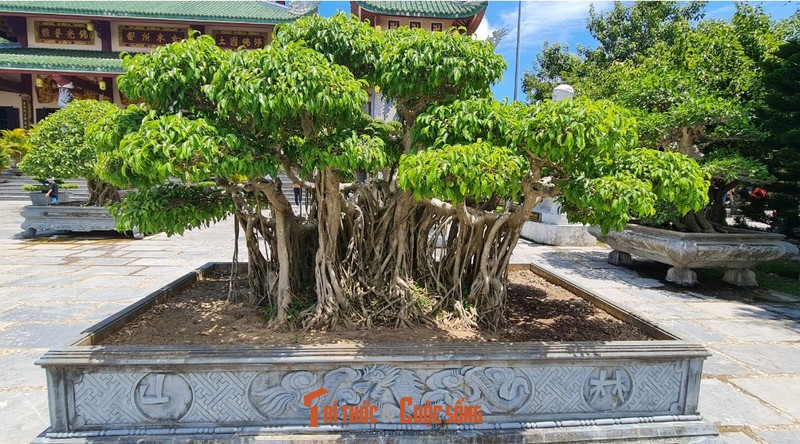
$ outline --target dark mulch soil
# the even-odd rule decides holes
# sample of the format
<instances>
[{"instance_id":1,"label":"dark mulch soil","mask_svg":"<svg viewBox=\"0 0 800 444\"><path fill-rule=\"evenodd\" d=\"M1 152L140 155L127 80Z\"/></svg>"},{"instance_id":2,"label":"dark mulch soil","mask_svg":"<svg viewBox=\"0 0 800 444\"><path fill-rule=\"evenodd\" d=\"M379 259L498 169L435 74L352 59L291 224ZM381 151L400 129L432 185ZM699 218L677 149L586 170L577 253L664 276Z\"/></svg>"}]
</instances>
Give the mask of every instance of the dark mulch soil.
<instances>
[{"instance_id":1,"label":"dark mulch soil","mask_svg":"<svg viewBox=\"0 0 800 444\"><path fill-rule=\"evenodd\" d=\"M330 344L357 344L403 342L427 343L442 342L478 342L651 340L649 336L633 326L623 323L566 290L550 283L529 271L510 272L509 298L505 325L497 331L485 331L469 327L445 325L397 329L382 327L361 330L309 331L285 328L276 330L267 328L263 310L250 305L227 302L228 283L225 275L212 276L195 284L189 289L143 314L105 340L103 344L128 344L151 345L174 344L236 344L269 345Z\"/></svg>"}]
</instances>

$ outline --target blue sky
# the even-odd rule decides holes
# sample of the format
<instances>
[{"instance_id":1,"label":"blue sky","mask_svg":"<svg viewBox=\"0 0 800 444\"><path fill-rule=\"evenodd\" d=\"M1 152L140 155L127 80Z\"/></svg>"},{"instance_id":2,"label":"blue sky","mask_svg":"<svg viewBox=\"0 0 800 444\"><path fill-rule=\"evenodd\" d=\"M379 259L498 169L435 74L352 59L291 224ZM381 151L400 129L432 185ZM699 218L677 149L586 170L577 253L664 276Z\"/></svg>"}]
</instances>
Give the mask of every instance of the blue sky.
<instances>
[{"instance_id":1,"label":"blue sky","mask_svg":"<svg viewBox=\"0 0 800 444\"><path fill-rule=\"evenodd\" d=\"M522 8L520 34L520 77L532 64L545 41L566 43L573 49L579 44L587 46L595 46L596 42L586 30L586 25L590 4L594 3L596 11L604 11L613 7L613 1L598 1L569 0L565 1L522 1ZM508 61L508 68L500 82L492 88L497 99L513 98L514 80L518 1L490 1L481 28L475 33L479 37L485 38L495 29L507 27L510 31L496 50ZM780 1L750 2L763 5L764 9L776 19L787 17L793 14L800 6L798 2ZM734 12L734 2L726 1L711 1L706 7L706 18L728 19ZM345 1L323 1L320 7L320 16L330 16L338 10L350 11L350 3ZM518 96L519 100L524 100L520 80Z\"/></svg>"}]
</instances>

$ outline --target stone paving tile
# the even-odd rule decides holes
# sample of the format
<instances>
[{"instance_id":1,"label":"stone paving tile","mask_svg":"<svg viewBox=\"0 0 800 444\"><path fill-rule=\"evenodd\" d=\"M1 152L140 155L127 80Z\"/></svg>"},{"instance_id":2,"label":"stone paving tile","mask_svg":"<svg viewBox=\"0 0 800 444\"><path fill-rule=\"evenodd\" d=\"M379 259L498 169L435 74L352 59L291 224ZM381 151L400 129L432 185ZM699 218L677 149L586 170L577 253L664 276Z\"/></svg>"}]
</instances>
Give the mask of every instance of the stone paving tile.
<instances>
[{"instance_id":1,"label":"stone paving tile","mask_svg":"<svg viewBox=\"0 0 800 444\"><path fill-rule=\"evenodd\" d=\"M796 419L800 420L800 376L796 377L760 378L733 378L728 381L738 386L751 394L757 394L759 398L770 404L779 410L789 414ZM800 433L796 436L800 442Z\"/></svg>"},{"instance_id":2,"label":"stone paving tile","mask_svg":"<svg viewBox=\"0 0 800 444\"><path fill-rule=\"evenodd\" d=\"M88 326L83 323L67 324L38 324L29 323L25 324L15 324L0 332L0 347L5 348L53 348L66 346L78 337L79 333L85 330Z\"/></svg>"},{"instance_id":3,"label":"stone paving tile","mask_svg":"<svg viewBox=\"0 0 800 444\"><path fill-rule=\"evenodd\" d=\"M794 328L779 321L763 321L757 324L747 320L710 320L703 323L713 331L719 332L738 342L759 342L782 341L800 341L800 330Z\"/></svg>"},{"instance_id":4,"label":"stone paving tile","mask_svg":"<svg viewBox=\"0 0 800 444\"><path fill-rule=\"evenodd\" d=\"M135 259L131 258L126 258L118 257L114 258L102 257L92 257L88 258L83 258L70 262L75 265L96 266L110 266L125 265L130 263Z\"/></svg>"},{"instance_id":5,"label":"stone paving tile","mask_svg":"<svg viewBox=\"0 0 800 444\"><path fill-rule=\"evenodd\" d=\"M724 444L760 444L754 440L744 433L740 432L735 432L733 433L729 433L721 434L721 439Z\"/></svg>"},{"instance_id":6,"label":"stone paving tile","mask_svg":"<svg viewBox=\"0 0 800 444\"><path fill-rule=\"evenodd\" d=\"M128 257L135 258L165 258L178 257L174 251L162 251L140 250L125 252L123 257L128 258Z\"/></svg>"},{"instance_id":7,"label":"stone paving tile","mask_svg":"<svg viewBox=\"0 0 800 444\"><path fill-rule=\"evenodd\" d=\"M698 304L695 307L711 314L716 318L731 319L775 319L779 317L777 314L757 305L735 302L720 301L716 300L712 303Z\"/></svg>"},{"instance_id":8,"label":"stone paving tile","mask_svg":"<svg viewBox=\"0 0 800 444\"><path fill-rule=\"evenodd\" d=\"M152 283L143 281L140 277L132 276L94 276L85 278L80 281L81 286L93 288L118 288L125 289L143 286L144 285L152 286Z\"/></svg>"},{"instance_id":9,"label":"stone paving tile","mask_svg":"<svg viewBox=\"0 0 800 444\"><path fill-rule=\"evenodd\" d=\"M65 286L69 286L75 284L81 280L81 277L69 275L66 271L64 273L48 274L49 273L34 274L26 275L22 277L18 276L17 280L6 283L5 285L20 287L42 287Z\"/></svg>"},{"instance_id":10,"label":"stone paving tile","mask_svg":"<svg viewBox=\"0 0 800 444\"><path fill-rule=\"evenodd\" d=\"M91 303L80 303L72 304L54 303L47 301L42 301L43 305L19 305L11 309L0 313L0 321L5 322L17 322L21 323L40 322L60 322L67 321L86 311L97 304Z\"/></svg>"},{"instance_id":11,"label":"stone paving tile","mask_svg":"<svg viewBox=\"0 0 800 444\"><path fill-rule=\"evenodd\" d=\"M798 444L800 441L800 428L796 428L791 430L771 430L757 431L756 434L765 441L770 444Z\"/></svg>"},{"instance_id":12,"label":"stone paving tile","mask_svg":"<svg viewBox=\"0 0 800 444\"><path fill-rule=\"evenodd\" d=\"M77 315L77 319L92 325L104 320L122 310L130 306L134 301L121 303L105 303L97 305Z\"/></svg>"},{"instance_id":13,"label":"stone paving tile","mask_svg":"<svg viewBox=\"0 0 800 444\"><path fill-rule=\"evenodd\" d=\"M0 392L0 418L9 419L0 424L0 436L5 444L21 443L29 443L35 437L42 432L49 423L49 417L47 393L43 386L40 390L30 391Z\"/></svg>"},{"instance_id":14,"label":"stone paving tile","mask_svg":"<svg viewBox=\"0 0 800 444\"><path fill-rule=\"evenodd\" d=\"M780 315L780 317L798 320L800 320L800 305L769 304L764 304L763 307L768 310Z\"/></svg>"},{"instance_id":15,"label":"stone paving tile","mask_svg":"<svg viewBox=\"0 0 800 444\"><path fill-rule=\"evenodd\" d=\"M715 349L724 354L732 357L742 362L751 367L768 374L783 374L796 373L800 374L800 347L790 344L761 344L755 343L733 344L728 343L724 344L714 344L711 346L713 354Z\"/></svg>"},{"instance_id":16,"label":"stone paving tile","mask_svg":"<svg viewBox=\"0 0 800 444\"><path fill-rule=\"evenodd\" d=\"M748 375L756 373L758 372L747 366L728 357L723 356L718 353L712 353L712 355L705 360L703 367L703 376L732 375Z\"/></svg>"},{"instance_id":17,"label":"stone paving tile","mask_svg":"<svg viewBox=\"0 0 800 444\"><path fill-rule=\"evenodd\" d=\"M141 258L133 261L128 265L135 266L174 266L178 264L186 263L186 260L182 258L171 259L149 258Z\"/></svg>"},{"instance_id":18,"label":"stone paving tile","mask_svg":"<svg viewBox=\"0 0 800 444\"><path fill-rule=\"evenodd\" d=\"M82 278L100 275L116 275L121 276L134 274L144 269L144 267L138 266L122 265L124 266L89 266L72 274L74 276L78 276Z\"/></svg>"},{"instance_id":19,"label":"stone paving tile","mask_svg":"<svg viewBox=\"0 0 800 444\"><path fill-rule=\"evenodd\" d=\"M685 340L701 342L718 342L727 340L727 337L717 332L715 332L695 322L684 320L689 318L676 319L660 320L657 322L659 326L677 334L681 339Z\"/></svg>"},{"instance_id":20,"label":"stone paving tile","mask_svg":"<svg viewBox=\"0 0 800 444\"><path fill-rule=\"evenodd\" d=\"M725 426L736 425L758 425L791 424L792 420L785 418L773 409L742 393L730 385L716 379L702 379L701 386L699 409L704 418L712 423Z\"/></svg>"},{"instance_id":21,"label":"stone paving tile","mask_svg":"<svg viewBox=\"0 0 800 444\"><path fill-rule=\"evenodd\" d=\"M146 267L139 271L132 274L138 276L163 276L170 277L170 280L174 280L178 277L180 277L187 273L191 271L191 269L187 269L187 267L165 266L158 267Z\"/></svg>"},{"instance_id":22,"label":"stone paving tile","mask_svg":"<svg viewBox=\"0 0 800 444\"><path fill-rule=\"evenodd\" d=\"M14 258L14 263L24 265L46 265L63 264L67 261L64 257L42 256L35 256L21 255Z\"/></svg>"},{"instance_id":23,"label":"stone paving tile","mask_svg":"<svg viewBox=\"0 0 800 444\"><path fill-rule=\"evenodd\" d=\"M70 258L82 258L95 257L99 257L103 256L108 253L108 250L87 249L87 250L76 253L70 254L67 256Z\"/></svg>"},{"instance_id":24,"label":"stone paving tile","mask_svg":"<svg viewBox=\"0 0 800 444\"><path fill-rule=\"evenodd\" d=\"M42 387L46 386L46 381L45 372L41 367L34 365L34 362L42 356L48 350L44 349L24 349L26 350L12 351L0 356L0 366L3 370L2 377L0 377L0 390L21 387Z\"/></svg>"},{"instance_id":25,"label":"stone paving tile","mask_svg":"<svg viewBox=\"0 0 800 444\"><path fill-rule=\"evenodd\" d=\"M156 290L156 288L146 287L140 288L96 288L89 290L84 300L91 300L97 302L131 303L143 298Z\"/></svg>"}]
</instances>

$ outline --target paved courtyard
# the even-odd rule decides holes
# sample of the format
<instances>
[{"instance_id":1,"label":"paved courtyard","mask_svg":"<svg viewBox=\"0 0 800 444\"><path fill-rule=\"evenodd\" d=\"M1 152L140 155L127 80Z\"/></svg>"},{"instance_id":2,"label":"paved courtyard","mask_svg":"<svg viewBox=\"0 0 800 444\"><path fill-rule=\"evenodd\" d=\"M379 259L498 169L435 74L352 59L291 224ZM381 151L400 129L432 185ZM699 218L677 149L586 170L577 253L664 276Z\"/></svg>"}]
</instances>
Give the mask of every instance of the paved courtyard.
<instances>
[{"instance_id":1,"label":"paved courtyard","mask_svg":"<svg viewBox=\"0 0 800 444\"><path fill-rule=\"evenodd\" d=\"M35 240L17 239L22 221L19 212L26 201L0 201L0 367L4 378L0 379L0 443L28 443L49 425L44 371L32 363L49 348L64 345L86 328L209 261L229 261L234 232L230 221L170 238L162 234L140 240L84 236L64 239L39 238ZM606 264L604 248L562 248L541 246L521 241L515 252L514 263L535 263L566 280L598 292L605 298L682 337L705 344L714 355L705 362L700 401L701 414L720 429L725 443L800 443L800 307L796 304L758 303L716 299L691 291L676 291L657 280L642 278L633 271Z\"/></svg>"}]
</instances>

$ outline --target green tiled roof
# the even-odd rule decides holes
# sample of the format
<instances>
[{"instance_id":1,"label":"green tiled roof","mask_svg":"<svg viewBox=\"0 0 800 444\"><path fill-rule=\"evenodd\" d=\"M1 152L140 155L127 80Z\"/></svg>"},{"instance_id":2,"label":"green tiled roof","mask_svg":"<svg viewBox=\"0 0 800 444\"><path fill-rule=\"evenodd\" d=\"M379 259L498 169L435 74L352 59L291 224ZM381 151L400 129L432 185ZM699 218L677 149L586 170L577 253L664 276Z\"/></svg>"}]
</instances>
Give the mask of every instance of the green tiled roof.
<instances>
[{"instance_id":1,"label":"green tiled roof","mask_svg":"<svg viewBox=\"0 0 800 444\"><path fill-rule=\"evenodd\" d=\"M158 1L0 1L0 13L16 13L58 15L76 15L90 17L101 17L199 21L206 22L250 23L281 23L293 21L302 15L314 12L316 8L308 8L301 12L287 6L265 1L180 1L166 0Z\"/></svg>"},{"instance_id":2,"label":"green tiled roof","mask_svg":"<svg viewBox=\"0 0 800 444\"><path fill-rule=\"evenodd\" d=\"M441 1L387 1L368 0L364 1L355 1L355 3L365 10L382 14L393 15L417 17L446 18L463 18L475 15L487 7L488 1L460 1L456 0L450 1L445 0Z\"/></svg>"},{"instance_id":3,"label":"green tiled roof","mask_svg":"<svg viewBox=\"0 0 800 444\"><path fill-rule=\"evenodd\" d=\"M30 48L18 48L0 47L0 69L13 69L31 71L51 71L81 73L108 73L119 74L123 73L119 52L105 52L85 50L52 49Z\"/></svg>"}]
</instances>

